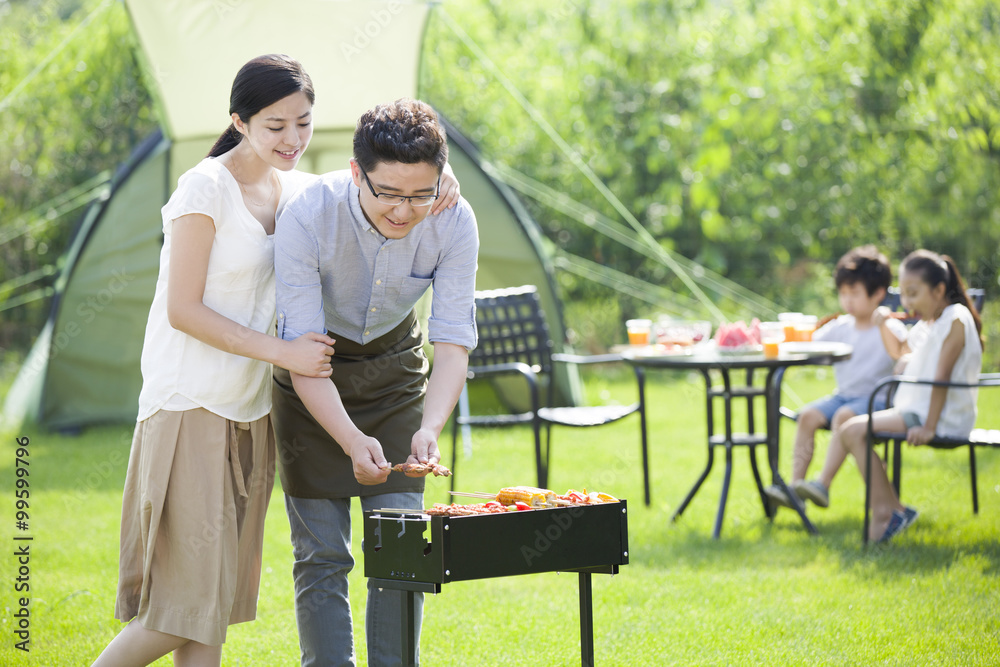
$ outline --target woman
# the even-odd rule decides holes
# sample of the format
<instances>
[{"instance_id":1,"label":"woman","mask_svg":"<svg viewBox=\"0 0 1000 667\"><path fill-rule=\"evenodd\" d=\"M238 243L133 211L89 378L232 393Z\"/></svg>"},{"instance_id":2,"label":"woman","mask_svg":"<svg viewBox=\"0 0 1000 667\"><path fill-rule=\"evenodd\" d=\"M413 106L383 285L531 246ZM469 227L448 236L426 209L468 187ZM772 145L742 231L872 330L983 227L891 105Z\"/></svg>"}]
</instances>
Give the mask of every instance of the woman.
<instances>
[{"instance_id":1,"label":"woman","mask_svg":"<svg viewBox=\"0 0 1000 667\"><path fill-rule=\"evenodd\" d=\"M260 577L263 523L274 479L275 445L269 414L271 406L271 364L311 377L330 377L333 339L313 332L287 342L273 336L275 307L273 236L277 215L293 193L311 177L294 170L312 136L313 85L300 64L284 55L265 55L247 62L233 81L230 106L232 122L205 159L182 176L163 212L164 237L159 276L147 326L142 357L143 386L123 497L120 568L115 617L129 623L98 658L94 665L145 665L172 651L175 665L220 665L227 626L254 619ZM435 213L458 200L458 184L450 176L442 185L443 196Z\"/></svg>"}]
</instances>

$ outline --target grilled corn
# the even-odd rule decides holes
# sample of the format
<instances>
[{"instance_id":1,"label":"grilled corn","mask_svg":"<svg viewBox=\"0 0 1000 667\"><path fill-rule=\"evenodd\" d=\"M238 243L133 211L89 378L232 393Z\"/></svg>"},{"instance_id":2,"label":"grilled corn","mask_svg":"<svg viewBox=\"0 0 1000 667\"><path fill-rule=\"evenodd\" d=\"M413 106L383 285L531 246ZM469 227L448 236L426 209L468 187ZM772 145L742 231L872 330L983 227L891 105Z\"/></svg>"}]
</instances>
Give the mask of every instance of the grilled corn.
<instances>
[{"instance_id":1,"label":"grilled corn","mask_svg":"<svg viewBox=\"0 0 1000 667\"><path fill-rule=\"evenodd\" d=\"M535 487L518 486L516 487L508 487L502 488L496 497L497 501L505 505L512 505L518 502L523 502L534 508L547 507L555 506L555 493L552 491Z\"/></svg>"}]
</instances>

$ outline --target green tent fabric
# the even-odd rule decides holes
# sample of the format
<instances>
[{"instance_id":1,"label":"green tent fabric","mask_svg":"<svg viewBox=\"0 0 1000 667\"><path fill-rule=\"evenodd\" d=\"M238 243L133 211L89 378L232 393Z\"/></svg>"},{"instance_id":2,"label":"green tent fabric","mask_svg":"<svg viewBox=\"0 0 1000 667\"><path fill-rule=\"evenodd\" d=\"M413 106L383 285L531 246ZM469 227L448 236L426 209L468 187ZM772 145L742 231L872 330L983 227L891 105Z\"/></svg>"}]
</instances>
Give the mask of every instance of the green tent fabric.
<instances>
[{"instance_id":1,"label":"green tent fabric","mask_svg":"<svg viewBox=\"0 0 1000 667\"><path fill-rule=\"evenodd\" d=\"M257 0L244 0L235 4L180 0L169 3L155 3L126 1L160 115L162 131L147 139L113 178L107 196L88 209L63 260L51 314L8 396L4 409L6 420L30 419L49 428L67 430L89 425L135 420L140 382L139 362L144 329L157 275L162 236L160 211L181 174L200 160L227 123L228 93L234 74L244 62L261 53L284 52L298 58L309 71L317 91L314 138L298 168L315 173L348 167L355 121L365 109L381 101L415 95L420 47L429 9L426 3L303 1L296 5L296 30L275 30L272 4ZM488 176L473 145L448 125L450 161L479 222L481 245L477 289L489 289L526 284L537 284L557 348L566 338L551 267L539 230L508 189ZM557 378L562 402L573 403L578 392L575 377L563 374Z\"/></svg>"}]
</instances>

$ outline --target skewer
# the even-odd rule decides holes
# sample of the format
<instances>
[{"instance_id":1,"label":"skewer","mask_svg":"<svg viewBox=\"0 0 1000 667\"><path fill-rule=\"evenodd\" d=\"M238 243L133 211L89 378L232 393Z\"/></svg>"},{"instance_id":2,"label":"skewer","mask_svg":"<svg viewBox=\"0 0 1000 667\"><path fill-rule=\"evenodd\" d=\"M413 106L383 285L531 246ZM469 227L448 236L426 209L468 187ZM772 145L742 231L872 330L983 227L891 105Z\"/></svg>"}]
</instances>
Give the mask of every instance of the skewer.
<instances>
[{"instance_id":1,"label":"skewer","mask_svg":"<svg viewBox=\"0 0 1000 667\"><path fill-rule=\"evenodd\" d=\"M554 506L568 506L574 503L553 497L547 499L541 498L542 494L533 494L535 497L535 505L539 507ZM484 492L464 492L450 491L451 495L477 498L500 501L509 504L504 501L509 499L500 500L500 494L492 494ZM524 501L531 503L530 497Z\"/></svg>"},{"instance_id":2,"label":"skewer","mask_svg":"<svg viewBox=\"0 0 1000 667\"><path fill-rule=\"evenodd\" d=\"M374 511L383 512L388 512L410 514L427 514L426 510L422 509L418 509L386 508L379 508Z\"/></svg>"},{"instance_id":3,"label":"skewer","mask_svg":"<svg viewBox=\"0 0 1000 667\"><path fill-rule=\"evenodd\" d=\"M451 471L445 466L438 464L405 463L393 465L390 462L390 470L394 471L407 473L411 472L418 473L432 473L436 476L451 476Z\"/></svg>"}]
</instances>

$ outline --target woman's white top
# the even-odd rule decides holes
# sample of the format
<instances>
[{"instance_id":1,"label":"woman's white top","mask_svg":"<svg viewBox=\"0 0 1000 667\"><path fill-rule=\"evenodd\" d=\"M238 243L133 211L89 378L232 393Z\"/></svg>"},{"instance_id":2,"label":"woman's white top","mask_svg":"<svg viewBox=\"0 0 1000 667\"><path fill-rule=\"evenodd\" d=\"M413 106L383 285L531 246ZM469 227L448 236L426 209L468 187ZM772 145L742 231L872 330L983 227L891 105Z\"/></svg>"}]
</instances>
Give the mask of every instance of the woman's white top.
<instances>
[{"instance_id":1,"label":"woman's white top","mask_svg":"<svg viewBox=\"0 0 1000 667\"><path fill-rule=\"evenodd\" d=\"M962 304L953 304L946 307L940 317L931 323L920 321L912 329L909 338L912 350L904 375L926 380L935 379L943 342L950 332L954 321L959 320L964 326L965 344L952 369L950 381L971 384L977 383L982 364L982 350L972 313ZM978 391L974 388L951 388L948 392L935 432L938 436L963 438L967 437L973 428L976 420ZM931 385L913 385L899 384L893 403L897 409L917 414L924 424L927 419L932 389Z\"/></svg>"},{"instance_id":2,"label":"woman's white top","mask_svg":"<svg viewBox=\"0 0 1000 667\"><path fill-rule=\"evenodd\" d=\"M275 300L273 239L245 206L239 185L229 170L214 158L205 158L182 176L175 191L162 209L164 241L161 249L159 274L145 332L141 363L143 383L139 398L138 422L148 418L159 409L177 411L201 407L232 421L249 422L265 416L271 409L271 364L220 350L170 326L167 313L167 295L173 221L188 214L201 214L213 219L215 234L209 258L203 301L205 305L226 317L254 331L273 334L275 326ZM278 170L281 186L278 213L293 193L314 177L298 171L285 172Z\"/></svg>"}]
</instances>

